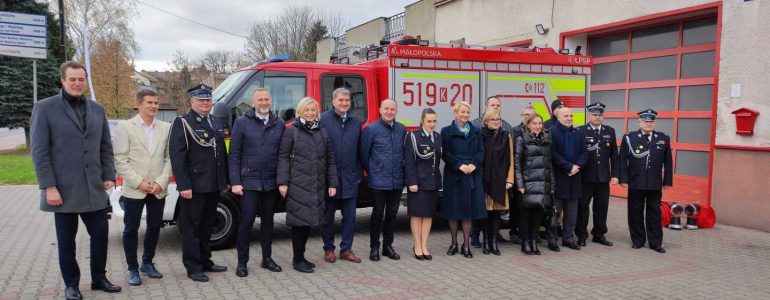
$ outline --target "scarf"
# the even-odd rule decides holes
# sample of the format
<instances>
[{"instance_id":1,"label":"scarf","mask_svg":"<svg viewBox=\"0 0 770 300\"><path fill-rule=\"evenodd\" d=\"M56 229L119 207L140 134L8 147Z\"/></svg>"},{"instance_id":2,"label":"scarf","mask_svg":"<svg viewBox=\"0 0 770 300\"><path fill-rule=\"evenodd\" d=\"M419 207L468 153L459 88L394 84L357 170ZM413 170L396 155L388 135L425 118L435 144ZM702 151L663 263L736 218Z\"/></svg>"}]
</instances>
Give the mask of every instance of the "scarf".
<instances>
[{"instance_id":1,"label":"scarf","mask_svg":"<svg viewBox=\"0 0 770 300\"><path fill-rule=\"evenodd\" d=\"M491 129L487 127L483 127L482 132L485 155L482 175L484 190L492 199L495 203L504 203L506 198L506 181L511 162L510 157L510 147L508 139L509 133L502 129Z\"/></svg>"},{"instance_id":2,"label":"scarf","mask_svg":"<svg viewBox=\"0 0 770 300\"><path fill-rule=\"evenodd\" d=\"M456 120L453 121L453 122L461 133L465 136L467 136L468 135L470 131L470 127L469 122L466 122L464 126L462 127L460 127L459 122Z\"/></svg>"},{"instance_id":3,"label":"scarf","mask_svg":"<svg viewBox=\"0 0 770 300\"><path fill-rule=\"evenodd\" d=\"M316 129L320 126L319 123L318 119L312 120L313 121L308 121L303 118L299 118L300 124L301 125L300 127L307 131L312 131Z\"/></svg>"}]
</instances>

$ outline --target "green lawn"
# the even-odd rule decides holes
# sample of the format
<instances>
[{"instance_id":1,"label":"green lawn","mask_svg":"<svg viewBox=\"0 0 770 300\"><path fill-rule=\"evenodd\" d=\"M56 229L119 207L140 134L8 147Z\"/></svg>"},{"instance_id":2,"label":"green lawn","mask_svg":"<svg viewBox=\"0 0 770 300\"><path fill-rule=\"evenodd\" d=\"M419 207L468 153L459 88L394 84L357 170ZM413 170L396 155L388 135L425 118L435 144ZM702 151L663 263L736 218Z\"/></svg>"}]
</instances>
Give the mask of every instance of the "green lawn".
<instances>
[{"instance_id":1,"label":"green lawn","mask_svg":"<svg viewBox=\"0 0 770 300\"><path fill-rule=\"evenodd\" d=\"M31 156L27 154L2 154L0 157L0 185L9 185L32 184L36 184L36 179Z\"/></svg>"}]
</instances>

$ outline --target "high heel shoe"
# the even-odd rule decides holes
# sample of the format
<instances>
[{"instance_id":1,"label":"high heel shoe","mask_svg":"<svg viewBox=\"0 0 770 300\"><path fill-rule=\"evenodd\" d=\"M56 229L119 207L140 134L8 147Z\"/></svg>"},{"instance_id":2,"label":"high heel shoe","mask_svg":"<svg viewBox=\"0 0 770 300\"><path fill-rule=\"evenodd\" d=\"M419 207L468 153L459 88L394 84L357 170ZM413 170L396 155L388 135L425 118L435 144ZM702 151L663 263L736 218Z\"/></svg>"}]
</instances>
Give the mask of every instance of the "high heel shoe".
<instances>
[{"instance_id":1,"label":"high heel shoe","mask_svg":"<svg viewBox=\"0 0 770 300\"><path fill-rule=\"evenodd\" d=\"M420 255L416 254L415 246L414 248L413 246L413 251L414 257L418 260L422 260L424 259L424 255Z\"/></svg>"},{"instance_id":2,"label":"high heel shoe","mask_svg":"<svg viewBox=\"0 0 770 300\"><path fill-rule=\"evenodd\" d=\"M523 240L521 246L521 250L524 254L528 255L532 255L533 253L531 247L531 245L530 240Z\"/></svg>"},{"instance_id":3,"label":"high heel shoe","mask_svg":"<svg viewBox=\"0 0 770 300\"><path fill-rule=\"evenodd\" d=\"M423 254L423 259L429 261L433 260L432 259L432 255L430 254Z\"/></svg>"},{"instance_id":4,"label":"high heel shoe","mask_svg":"<svg viewBox=\"0 0 770 300\"><path fill-rule=\"evenodd\" d=\"M452 243L454 244L451 244L447 251L447 255L451 256L456 254L458 251L458 245L456 243Z\"/></svg>"},{"instance_id":5,"label":"high heel shoe","mask_svg":"<svg viewBox=\"0 0 770 300\"><path fill-rule=\"evenodd\" d=\"M486 255L490 254L490 250L489 239L487 234L484 234L482 243L482 253Z\"/></svg>"},{"instance_id":6,"label":"high heel shoe","mask_svg":"<svg viewBox=\"0 0 770 300\"><path fill-rule=\"evenodd\" d=\"M490 244L491 244L491 253L497 256L500 256L501 254L501 253L498 247L498 242L497 242L493 240Z\"/></svg>"},{"instance_id":7,"label":"high heel shoe","mask_svg":"<svg viewBox=\"0 0 770 300\"><path fill-rule=\"evenodd\" d=\"M464 257L469 258L473 258L473 256L469 247L466 247L466 246L464 243L461 248L461 253Z\"/></svg>"},{"instance_id":8,"label":"high heel shoe","mask_svg":"<svg viewBox=\"0 0 770 300\"><path fill-rule=\"evenodd\" d=\"M541 252L539 251L537 243L534 241L530 240L529 243L529 245L532 251L532 254L537 255L541 255Z\"/></svg>"}]
</instances>

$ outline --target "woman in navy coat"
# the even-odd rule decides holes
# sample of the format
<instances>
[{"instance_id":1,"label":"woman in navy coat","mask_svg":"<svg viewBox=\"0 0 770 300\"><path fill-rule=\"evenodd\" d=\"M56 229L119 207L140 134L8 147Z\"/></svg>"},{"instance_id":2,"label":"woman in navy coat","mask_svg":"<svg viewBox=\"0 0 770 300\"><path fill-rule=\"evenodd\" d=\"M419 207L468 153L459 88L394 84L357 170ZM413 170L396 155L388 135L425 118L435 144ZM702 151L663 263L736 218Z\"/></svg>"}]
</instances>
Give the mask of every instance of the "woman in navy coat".
<instances>
[{"instance_id":1,"label":"woman in navy coat","mask_svg":"<svg viewBox=\"0 0 770 300\"><path fill-rule=\"evenodd\" d=\"M408 213L411 217L411 227L414 244L413 252L417 260L431 260L432 256L427 248L428 238L432 223L432 218L435 213L441 186L441 174L439 168L442 143L441 137L435 130L437 117L435 111L430 108L425 108L422 113L420 122L421 127L407 134L405 143L404 158L405 177L408 188L407 200L408 204Z\"/></svg>"},{"instance_id":2,"label":"woman in navy coat","mask_svg":"<svg viewBox=\"0 0 770 300\"><path fill-rule=\"evenodd\" d=\"M481 173L481 168L485 154L480 130L469 123L471 105L464 101L458 103L454 106L455 120L448 126L441 129L442 142L442 157L445 163L444 169L443 196L441 202L440 215L449 220L450 231L452 236L452 243L447 252L448 255L455 255L458 250L457 236L458 226L462 225L464 242L460 251L466 258L472 258L469 240L472 220L486 218L487 214L484 199L484 194Z\"/></svg>"}]
</instances>

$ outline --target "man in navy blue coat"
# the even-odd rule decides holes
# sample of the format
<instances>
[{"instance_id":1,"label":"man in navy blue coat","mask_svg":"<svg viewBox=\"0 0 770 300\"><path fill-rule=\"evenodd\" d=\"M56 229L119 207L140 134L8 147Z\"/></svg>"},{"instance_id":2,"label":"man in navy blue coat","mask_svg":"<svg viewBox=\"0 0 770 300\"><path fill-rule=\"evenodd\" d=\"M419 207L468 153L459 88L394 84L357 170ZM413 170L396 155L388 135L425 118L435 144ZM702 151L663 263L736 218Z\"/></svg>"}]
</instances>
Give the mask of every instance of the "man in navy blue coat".
<instances>
[{"instance_id":1,"label":"man in navy blue coat","mask_svg":"<svg viewBox=\"0 0 770 300\"><path fill-rule=\"evenodd\" d=\"M587 161L588 155L585 145L585 134L573 127L573 118L571 108L563 107L557 110L557 117L558 123L551 128L552 140L552 160L556 180L555 193L555 211L564 210L562 238L563 246L576 250L580 249L573 238L576 224L579 201L582 195L582 189L581 170ZM548 238L548 248L554 251L559 251L556 244L557 226L550 226Z\"/></svg>"},{"instance_id":2,"label":"man in navy blue coat","mask_svg":"<svg viewBox=\"0 0 770 300\"><path fill-rule=\"evenodd\" d=\"M336 164L339 183L336 195L332 197L327 197L325 209L325 222L322 228L322 234L324 245L324 260L331 263L336 260L333 228L336 209L339 205L342 215L342 228L339 259L360 263L361 259L352 252L352 247L357 203L358 185L361 180L363 171L358 159L358 146L361 133L362 119L349 112L351 105L351 92L343 87L333 90L332 99L333 110L322 113L320 120L321 126L326 129L332 144L335 155L338 159Z\"/></svg>"},{"instance_id":3,"label":"man in navy blue coat","mask_svg":"<svg viewBox=\"0 0 770 300\"><path fill-rule=\"evenodd\" d=\"M380 110L381 119L368 125L363 131L360 147L360 157L362 165L368 173L368 185L372 190L372 197L374 205L370 223L370 261L380 261L380 234L382 234L382 254L394 260L401 259L393 248L395 220L397 214L403 188L405 184L403 162L403 154L406 131L405 126L395 121L397 110L396 102L391 99L385 99L380 104Z\"/></svg>"}]
</instances>

